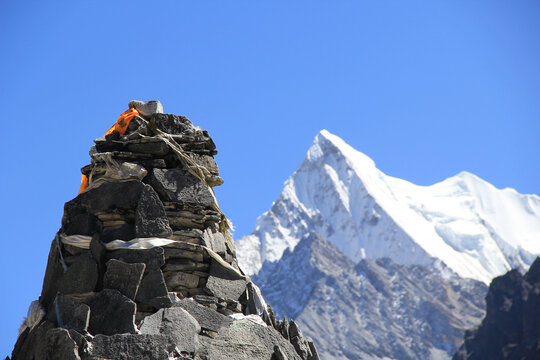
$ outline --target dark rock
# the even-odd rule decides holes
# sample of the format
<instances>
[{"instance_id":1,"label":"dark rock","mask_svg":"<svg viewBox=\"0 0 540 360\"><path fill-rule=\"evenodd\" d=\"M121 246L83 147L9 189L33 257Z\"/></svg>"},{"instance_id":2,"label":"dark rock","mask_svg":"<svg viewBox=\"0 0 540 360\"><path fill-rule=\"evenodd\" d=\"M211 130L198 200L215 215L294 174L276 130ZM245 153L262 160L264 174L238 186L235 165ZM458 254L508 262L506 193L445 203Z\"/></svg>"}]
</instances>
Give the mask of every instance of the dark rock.
<instances>
[{"instance_id":1,"label":"dark rock","mask_svg":"<svg viewBox=\"0 0 540 360\"><path fill-rule=\"evenodd\" d=\"M62 294L71 294L91 292L95 290L98 278L98 268L96 262L87 254L79 255L76 260L67 270L63 275L59 282L58 291Z\"/></svg>"},{"instance_id":2,"label":"dark rock","mask_svg":"<svg viewBox=\"0 0 540 360\"><path fill-rule=\"evenodd\" d=\"M100 232L101 228L99 219L95 216L89 213L86 209L80 207L75 209L75 211L68 216L66 216L63 222L62 232L67 235L87 235L91 236L95 233ZM81 211L78 214L77 211Z\"/></svg>"},{"instance_id":3,"label":"dark rock","mask_svg":"<svg viewBox=\"0 0 540 360\"><path fill-rule=\"evenodd\" d=\"M480 327L466 332L464 343L454 356L453 360L478 359L521 359L540 359L540 329L538 325L540 321L540 261L538 257L530 268L528 273L523 276L516 270L510 271L504 275L493 279L486 297L487 309L486 315Z\"/></svg>"},{"instance_id":4,"label":"dark rock","mask_svg":"<svg viewBox=\"0 0 540 360\"><path fill-rule=\"evenodd\" d=\"M154 269L147 272L143 277L136 297L136 301L151 305L157 308L164 307L168 307L172 305L170 298L167 303L168 292L162 271L159 269ZM163 306L154 306L160 304Z\"/></svg>"},{"instance_id":5,"label":"dark rock","mask_svg":"<svg viewBox=\"0 0 540 360\"><path fill-rule=\"evenodd\" d=\"M134 225L130 223L127 223L122 225L111 227L104 227L101 233L100 237L101 241L107 243L116 240L122 240L127 241L132 239L136 237L135 233L135 229Z\"/></svg>"},{"instance_id":6,"label":"dark rock","mask_svg":"<svg viewBox=\"0 0 540 360\"><path fill-rule=\"evenodd\" d=\"M214 198L208 187L199 179L179 167L174 169L153 169L149 177L150 183L160 196L163 201L176 202L184 204L192 204L204 207L211 207L214 203Z\"/></svg>"},{"instance_id":7,"label":"dark rock","mask_svg":"<svg viewBox=\"0 0 540 360\"><path fill-rule=\"evenodd\" d=\"M190 120L183 116L179 116L170 114L153 114L150 118L151 125L169 134L186 134L191 133L195 131L194 127Z\"/></svg>"},{"instance_id":8,"label":"dark rock","mask_svg":"<svg viewBox=\"0 0 540 360\"><path fill-rule=\"evenodd\" d=\"M271 360L287 360L287 358L278 345L275 345L274 348L274 352L272 355L272 356Z\"/></svg>"},{"instance_id":9,"label":"dark rock","mask_svg":"<svg viewBox=\"0 0 540 360\"><path fill-rule=\"evenodd\" d=\"M76 342L72 339L68 330L59 328L48 330L47 335L47 346L45 360L80 360L78 348Z\"/></svg>"},{"instance_id":10,"label":"dark rock","mask_svg":"<svg viewBox=\"0 0 540 360\"><path fill-rule=\"evenodd\" d=\"M52 242L48 258L41 295L39 301L45 309L48 309L50 305L52 305L57 293L60 280L64 274L64 270L60 258L60 243L57 236Z\"/></svg>"},{"instance_id":11,"label":"dark rock","mask_svg":"<svg viewBox=\"0 0 540 360\"><path fill-rule=\"evenodd\" d=\"M138 359L142 360L167 359L178 359L180 354L175 350L176 346L172 340L167 336L163 335L148 335L119 334L111 336L98 335L93 339L91 356L95 359L103 359L126 360Z\"/></svg>"},{"instance_id":12,"label":"dark rock","mask_svg":"<svg viewBox=\"0 0 540 360\"><path fill-rule=\"evenodd\" d=\"M159 334L166 335L171 338L181 352L191 353L195 353L199 346L198 335L201 329L197 321L184 309L177 307L161 309L154 314L145 318L140 327L141 334L157 335Z\"/></svg>"},{"instance_id":13,"label":"dark rock","mask_svg":"<svg viewBox=\"0 0 540 360\"><path fill-rule=\"evenodd\" d=\"M73 329L69 329L69 335L77 345L80 358L84 360L88 359L91 349L91 342L93 338L88 332L84 332L83 331L84 335L77 331Z\"/></svg>"},{"instance_id":14,"label":"dark rock","mask_svg":"<svg viewBox=\"0 0 540 360\"><path fill-rule=\"evenodd\" d=\"M122 333L136 333L137 331L134 321L135 320L136 304L117 290L105 289L90 299L89 304L91 310L90 319L88 330L92 335L101 334L110 335Z\"/></svg>"},{"instance_id":15,"label":"dark rock","mask_svg":"<svg viewBox=\"0 0 540 360\"><path fill-rule=\"evenodd\" d=\"M67 329L72 329L85 331L88 329L90 314L90 307L77 299L67 296L58 294L55 300L54 309L58 326Z\"/></svg>"},{"instance_id":16,"label":"dark rock","mask_svg":"<svg viewBox=\"0 0 540 360\"><path fill-rule=\"evenodd\" d=\"M216 260L212 259L208 278L205 289L209 294L214 296L237 301L246 290L246 287L248 283L245 277L226 267Z\"/></svg>"},{"instance_id":17,"label":"dark rock","mask_svg":"<svg viewBox=\"0 0 540 360\"><path fill-rule=\"evenodd\" d=\"M169 146L162 141L158 141L156 142L132 143L127 146L128 150L133 152L137 152L150 154L158 156L162 156L166 155L169 151Z\"/></svg>"},{"instance_id":18,"label":"dark rock","mask_svg":"<svg viewBox=\"0 0 540 360\"><path fill-rule=\"evenodd\" d=\"M146 263L146 272L149 272L151 270L160 269L165 263L164 250L160 247L155 247L150 249L123 249L111 251L107 253L106 259L115 259L123 261L127 263Z\"/></svg>"},{"instance_id":19,"label":"dark rock","mask_svg":"<svg viewBox=\"0 0 540 360\"><path fill-rule=\"evenodd\" d=\"M103 286L105 288L118 290L124 295L132 300L135 299L146 265L143 263L134 263L130 264L116 259L112 259L107 262L107 270L104 275Z\"/></svg>"},{"instance_id":20,"label":"dark rock","mask_svg":"<svg viewBox=\"0 0 540 360\"><path fill-rule=\"evenodd\" d=\"M178 305L189 313L197 320L201 327L201 328L217 332L223 327L228 327L232 323L232 319L219 313L212 309L202 305L191 299L187 298L180 301Z\"/></svg>"},{"instance_id":21,"label":"dark rock","mask_svg":"<svg viewBox=\"0 0 540 360\"><path fill-rule=\"evenodd\" d=\"M74 199L66 203L64 207L63 227L66 227L67 223L76 215L86 212L93 214L100 212L104 212L121 209L131 210L136 208L140 195L144 185L140 180L133 180L129 181L105 181L98 186L88 190L80 194Z\"/></svg>"},{"instance_id":22,"label":"dark rock","mask_svg":"<svg viewBox=\"0 0 540 360\"><path fill-rule=\"evenodd\" d=\"M135 231L136 237L142 238L145 237L168 237L172 235L172 229L170 228L168 219L162 203L156 193L151 186L145 185L141 193L135 216Z\"/></svg>"},{"instance_id":23,"label":"dark rock","mask_svg":"<svg viewBox=\"0 0 540 360\"><path fill-rule=\"evenodd\" d=\"M47 335L48 331L55 328L54 322L44 321L32 330L28 328L19 337L12 353L12 360L42 359L47 352Z\"/></svg>"},{"instance_id":24,"label":"dark rock","mask_svg":"<svg viewBox=\"0 0 540 360\"><path fill-rule=\"evenodd\" d=\"M320 358L318 354L318 352L312 339L310 338L307 339L307 344L309 348L310 352L310 356L308 356L308 360L320 360Z\"/></svg>"}]
</instances>

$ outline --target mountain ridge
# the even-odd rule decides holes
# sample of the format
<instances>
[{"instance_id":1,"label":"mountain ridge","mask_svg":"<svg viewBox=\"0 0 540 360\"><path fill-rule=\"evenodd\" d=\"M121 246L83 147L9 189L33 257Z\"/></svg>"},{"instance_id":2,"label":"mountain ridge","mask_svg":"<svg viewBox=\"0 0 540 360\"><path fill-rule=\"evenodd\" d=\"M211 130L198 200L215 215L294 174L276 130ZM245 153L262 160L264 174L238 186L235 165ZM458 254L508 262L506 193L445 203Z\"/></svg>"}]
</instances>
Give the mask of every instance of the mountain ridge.
<instances>
[{"instance_id":1,"label":"mountain ridge","mask_svg":"<svg viewBox=\"0 0 540 360\"><path fill-rule=\"evenodd\" d=\"M256 274L265 260L278 261L286 248L293 249L303 235L313 230L322 233L354 262L364 258L391 257L396 263L431 265L437 258L462 277L473 278L488 284L492 278L514 267L525 271L540 251L540 246L533 240L540 235L540 198L536 195L523 195L511 188L499 189L473 174L464 172L429 186L418 186L407 181L386 175L376 168L375 162L326 130L322 130L316 137L298 168L285 183L282 192L269 210L258 218L254 233L237 240L240 266L249 274Z\"/></svg>"}]
</instances>

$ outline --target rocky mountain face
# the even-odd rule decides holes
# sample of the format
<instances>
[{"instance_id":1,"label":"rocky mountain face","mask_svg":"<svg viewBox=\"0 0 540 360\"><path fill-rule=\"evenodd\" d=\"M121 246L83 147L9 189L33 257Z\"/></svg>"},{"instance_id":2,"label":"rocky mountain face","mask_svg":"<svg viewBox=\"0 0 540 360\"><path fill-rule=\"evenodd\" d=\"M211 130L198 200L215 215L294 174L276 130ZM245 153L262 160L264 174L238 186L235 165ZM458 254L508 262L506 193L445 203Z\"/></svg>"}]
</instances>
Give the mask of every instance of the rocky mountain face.
<instances>
[{"instance_id":1,"label":"rocky mountain face","mask_svg":"<svg viewBox=\"0 0 540 360\"><path fill-rule=\"evenodd\" d=\"M161 103L130 102L139 113L128 123L119 124L128 130L122 133L113 131L103 138L97 139L90 152L91 164L81 169L89 185L77 197L65 204L62 226L52 243L40 299L32 303L12 354L12 360L169 359L319 359L313 341L304 338L295 321L277 320L271 307L267 306L258 289L238 267L234 244L228 229L228 221L217 205L212 188L222 183L215 160L216 148L208 133L197 128L185 117L162 113Z\"/></svg>"},{"instance_id":2,"label":"rocky mountain face","mask_svg":"<svg viewBox=\"0 0 540 360\"><path fill-rule=\"evenodd\" d=\"M324 236L355 262L368 258L388 257L398 264L417 264L427 266L434 270L433 264L444 264L437 269L450 269L462 277L476 279L488 284L492 278L515 268L525 271L540 253L540 198L535 195L522 195L511 189L498 189L474 175L465 172L431 186L418 186L403 180L387 176L375 167L375 163L365 155L355 150L338 137L323 130L318 134L300 166L286 182L281 193L270 209L258 219L253 233L237 241L239 263L247 274L256 274L266 261L274 262L279 260L286 249L292 250L306 234L315 231Z\"/></svg>"},{"instance_id":3,"label":"rocky mountain face","mask_svg":"<svg viewBox=\"0 0 540 360\"><path fill-rule=\"evenodd\" d=\"M476 326L484 315L484 297L488 287L481 282L470 279L463 279L454 274L444 277L422 265L399 265L388 258L364 259L356 264L324 237L315 232L305 236L291 252L287 248L279 262L265 262L258 275L253 277L253 281L261 287L264 297L274 305L275 312L280 316L288 316L301 325L305 333L313 338L323 359L449 359L461 345L465 329Z\"/></svg>"},{"instance_id":4,"label":"rocky mountain face","mask_svg":"<svg viewBox=\"0 0 540 360\"><path fill-rule=\"evenodd\" d=\"M464 343L452 359L457 360L481 360L485 359L496 360L500 359L513 360L529 360L540 359L540 258L537 258L527 273L523 275L515 269L502 276L495 278L491 284L486 298L487 306L487 313L480 326L476 329L466 332Z\"/></svg>"}]
</instances>

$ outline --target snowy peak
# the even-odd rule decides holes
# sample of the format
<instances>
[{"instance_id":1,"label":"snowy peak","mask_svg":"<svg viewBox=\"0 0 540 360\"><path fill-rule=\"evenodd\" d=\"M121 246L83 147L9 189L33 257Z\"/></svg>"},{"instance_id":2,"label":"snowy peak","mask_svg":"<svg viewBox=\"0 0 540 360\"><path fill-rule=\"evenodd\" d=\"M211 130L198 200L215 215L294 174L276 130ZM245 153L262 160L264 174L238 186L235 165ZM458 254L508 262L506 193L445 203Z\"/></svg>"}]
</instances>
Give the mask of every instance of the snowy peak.
<instances>
[{"instance_id":1,"label":"snowy peak","mask_svg":"<svg viewBox=\"0 0 540 360\"><path fill-rule=\"evenodd\" d=\"M238 258L242 268L249 274L257 274L264 261L278 261L286 249L292 250L305 235L314 231L323 235L354 262L367 258L388 257L400 264L418 264L430 266L437 262L464 277L473 278L488 283L494 277L516 267L526 270L540 251L540 199L537 195L522 195L511 189L498 189L473 174L463 172L431 186L418 186L406 181L386 175L376 168L374 161L326 130L322 130L315 138L300 166L285 183L282 192L271 208L258 219L254 233L237 241Z\"/></svg>"}]
</instances>

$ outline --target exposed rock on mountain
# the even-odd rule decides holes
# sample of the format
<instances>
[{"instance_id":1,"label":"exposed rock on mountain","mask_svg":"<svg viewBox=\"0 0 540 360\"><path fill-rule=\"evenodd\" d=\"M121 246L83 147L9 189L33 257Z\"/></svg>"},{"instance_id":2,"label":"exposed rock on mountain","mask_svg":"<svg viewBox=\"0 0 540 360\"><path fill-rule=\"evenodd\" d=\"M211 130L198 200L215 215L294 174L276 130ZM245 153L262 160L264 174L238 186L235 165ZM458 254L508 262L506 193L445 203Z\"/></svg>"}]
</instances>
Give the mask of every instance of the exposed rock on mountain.
<instances>
[{"instance_id":1,"label":"exposed rock on mountain","mask_svg":"<svg viewBox=\"0 0 540 360\"><path fill-rule=\"evenodd\" d=\"M462 279L446 270L447 279L421 265L399 265L388 258L374 260L363 259L357 265L326 239L318 234L312 233L304 237L291 252L287 248L279 262L265 262L258 275L252 278L260 287L265 298L274 305L274 312L280 316L287 315L302 327L305 334L311 336L316 342L322 359L449 359L461 344L465 329L478 325L484 314L484 297L488 287L481 282L470 279Z\"/></svg>"},{"instance_id":2,"label":"exposed rock on mountain","mask_svg":"<svg viewBox=\"0 0 540 360\"><path fill-rule=\"evenodd\" d=\"M83 191L75 198L65 204L62 226L52 243L40 298L31 306L14 349L12 360L53 360L53 359L319 359L314 344L304 337L293 322L278 321L268 308L258 289L238 267L234 245L228 229L228 221L218 206L211 187L223 183L213 156L218 152L208 133L197 128L187 118L163 113L160 102L136 102L129 103L141 111L127 124L123 115L137 113L131 109L122 115L118 123L128 131L108 131L109 135L94 141L96 145L90 150L91 164L83 168Z\"/></svg>"},{"instance_id":3,"label":"exposed rock on mountain","mask_svg":"<svg viewBox=\"0 0 540 360\"><path fill-rule=\"evenodd\" d=\"M491 284L486 298L487 310L485 318L477 329L465 332L465 342L452 359L457 360L496 360L500 359L513 360L531 360L540 359L540 258L537 258L526 274L522 275L517 270L513 270L493 280Z\"/></svg>"},{"instance_id":4,"label":"exposed rock on mountain","mask_svg":"<svg viewBox=\"0 0 540 360\"><path fill-rule=\"evenodd\" d=\"M305 234L315 231L326 237L354 262L367 258L389 257L396 263L432 266L435 259L460 276L480 280L487 284L495 277L513 268L527 269L540 251L540 198L535 195L522 195L511 189L499 190L476 176L465 172L431 186L419 186L383 174L368 157L352 148L339 138L323 130L318 134L300 166L286 182L281 193L270 209L258 219L253 233L237 241L239 264L249 274L257 274L264 261L278 262L286 248L292 250Z\"/></svg>"}]
</instances>

